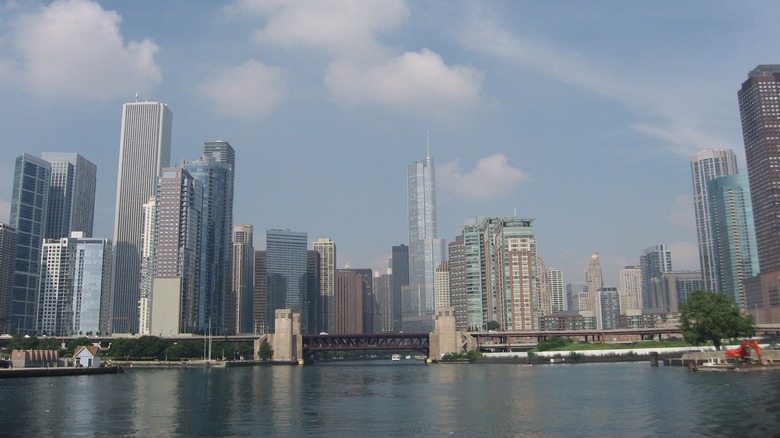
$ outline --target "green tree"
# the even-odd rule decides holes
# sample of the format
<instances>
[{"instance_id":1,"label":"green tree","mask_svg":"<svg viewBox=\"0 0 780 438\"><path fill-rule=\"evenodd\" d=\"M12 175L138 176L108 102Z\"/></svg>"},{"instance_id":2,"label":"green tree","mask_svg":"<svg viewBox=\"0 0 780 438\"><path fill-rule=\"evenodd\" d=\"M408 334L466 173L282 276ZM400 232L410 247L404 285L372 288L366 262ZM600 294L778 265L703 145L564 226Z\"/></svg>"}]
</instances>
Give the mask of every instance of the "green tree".
<instances>
[{"instance_id":1,"label":"green tree","mask_svg":"<svg viewBox=\"0 0 780 438\"><path fill-rule=\"evenodd\" d=\"M681 309L681 326L685 340L694 345L699 345L708 341L712 342L716 349L720 351L721 339L731 339L743 336L752 336L755 330L753 316L742 313L736 303L723 293L716 293L709 291L696 291L688 297L688 299Z\"/></svg>"},{"instance_id":2,"label":"green tree","mask_svg":"<svg viewBox=\"0 0 780 438\"><path fill-rule=\"evenodd\" d=\"M496 321L488 321L486 325L486 329L489 330L494 330L492 331L500 330L500 324Z\"/></svg>"},{"instance_id":3,"label":"green tree","mask_svg":"<svg viewBox=\"0 0 780 438\"><path fill-rule=\"evenodd\" d=\"M264 339L261 344L259 349L258 354L261 359L265 361L269 360L273 357L273 353L274 353L269 343Z\"/></svg>"},{"instance_id":4,"label":"green tree","mask_svg":"<svg viewBox=\"0 0 780 438\"><path fill-rule=\"evenodd\" d=\"M546 340L542 341L537 344L536 351L547 351L551 350L562 349L566 347L573 342L571 339L554 336Z\"/></svg>"}]
</instances>

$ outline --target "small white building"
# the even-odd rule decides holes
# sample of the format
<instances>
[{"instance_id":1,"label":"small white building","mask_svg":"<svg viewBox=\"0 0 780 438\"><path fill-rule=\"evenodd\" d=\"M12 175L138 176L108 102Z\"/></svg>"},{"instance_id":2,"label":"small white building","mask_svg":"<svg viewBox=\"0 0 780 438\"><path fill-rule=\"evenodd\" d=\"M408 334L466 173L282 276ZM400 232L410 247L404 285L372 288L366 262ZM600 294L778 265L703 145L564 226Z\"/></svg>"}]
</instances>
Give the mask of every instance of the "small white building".
<instances>
[{"instance_id":1,"label":"small white building","mask_svg":"<svg viewBox=\"0 0 780 438\"><path fill-rule=\"evenodd\" d=\"M74 361L76 366L88 368L100 368L100 351L99 347L92 345L88 345L86 346L78 346L74 353Z\"/></svg>"}]
</instances>

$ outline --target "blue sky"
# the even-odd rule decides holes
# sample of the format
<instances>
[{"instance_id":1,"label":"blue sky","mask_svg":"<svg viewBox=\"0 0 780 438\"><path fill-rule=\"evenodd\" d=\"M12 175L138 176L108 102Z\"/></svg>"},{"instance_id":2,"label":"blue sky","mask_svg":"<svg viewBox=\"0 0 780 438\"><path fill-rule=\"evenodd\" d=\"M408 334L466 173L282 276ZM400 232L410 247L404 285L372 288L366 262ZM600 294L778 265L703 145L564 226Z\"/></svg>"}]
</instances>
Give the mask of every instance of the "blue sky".
<instances>
[{"instance_id":1,"label":"blue sky","mask_svg":"<svg viewBox=\"0 0 780 438\"><path fill-rule=\"evenodd\" d=\"M338 266L385 268L391 246L407 242L405 166L425 157L427 133L438 176L439 237L451 241L474 217L514 215L534 218L539 251L546 265L563 269L565 282L582 281L592 252L600 253L606 285L617 286L620 267L635 263L644 248L661 243L671 247L674 269L698 269L688 157L704 148L734 148L745 170L736 91L756 64L779 63L780 3L711 1L596 2L307 0L295 1L31 1L0 2L0 149L5 157L0 166L0 221L8 220L14 156L52 151L78 152L98 165L96 236L112 237L121 105L135 99L166 102L174 113L172 164L198 158L204 140L229 140L237 154L234 222L254 224L256 248L265 248L265 229L281 228L308 232L310 242L327 235L337 243Z\"/></svg>"}]
</instances>

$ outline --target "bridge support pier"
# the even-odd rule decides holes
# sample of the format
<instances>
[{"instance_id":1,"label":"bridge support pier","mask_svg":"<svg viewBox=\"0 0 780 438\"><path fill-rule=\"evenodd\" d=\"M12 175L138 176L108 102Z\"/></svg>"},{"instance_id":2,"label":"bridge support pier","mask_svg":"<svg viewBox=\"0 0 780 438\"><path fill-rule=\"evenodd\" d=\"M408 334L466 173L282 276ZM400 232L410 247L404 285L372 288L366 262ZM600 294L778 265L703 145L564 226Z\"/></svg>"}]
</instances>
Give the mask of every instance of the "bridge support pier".
<instances>
[{"instance_id":1,"label":"bridge support pier","mask_svg":"<svg viewBox=\"0 0 780 438\"><path fill-rule=\"evenodd\" d=\"M454 307L445 307L437 310L434 322L434 331L430 334L429 347L429 355L428 360L439 360L444 354L451 353L459 353L463 351L460 340L462 339L456 328Z\"/></svg>"},{"instance_id":2,"label":"bridge support pier","mask_svg":"<svg viewBox=\"0 0 780 438\"><path fill-rule=\"evenodd\" d=\"M274 333L266 336L274 352L272 361L276 362L283 362L303 364L303 341L301 333L301 328L300 313L293 313L291 309L277 309L275 312L275 326ZM259 345L263 338L261 338L255 341L255 356L259 349Z\"/></svg>"}]
</instances>

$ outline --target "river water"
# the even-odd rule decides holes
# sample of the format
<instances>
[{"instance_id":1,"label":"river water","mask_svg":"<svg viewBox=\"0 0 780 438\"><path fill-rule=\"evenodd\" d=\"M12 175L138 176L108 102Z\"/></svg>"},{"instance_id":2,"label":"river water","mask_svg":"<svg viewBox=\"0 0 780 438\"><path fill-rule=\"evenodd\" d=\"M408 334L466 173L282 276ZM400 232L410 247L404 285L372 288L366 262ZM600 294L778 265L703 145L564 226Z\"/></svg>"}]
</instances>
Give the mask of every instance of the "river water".
<instances>
[{"instance_id":1,"label":"river water","mask_svg":"<svg viewBox=\"0 0 780 438\"><path fill-rule=\"evenodd\" d=\"M651 367L647 362L633 363L525 366L505 364L449 364L425 365L415 361L377 361L371 362L213 369L129 369L118 375L0 379L0 436L336 436L340 437L429 436L477 437L672 436L780 436L780 372L695 373L680 367Z\"/></svg>"}]
</instances>

